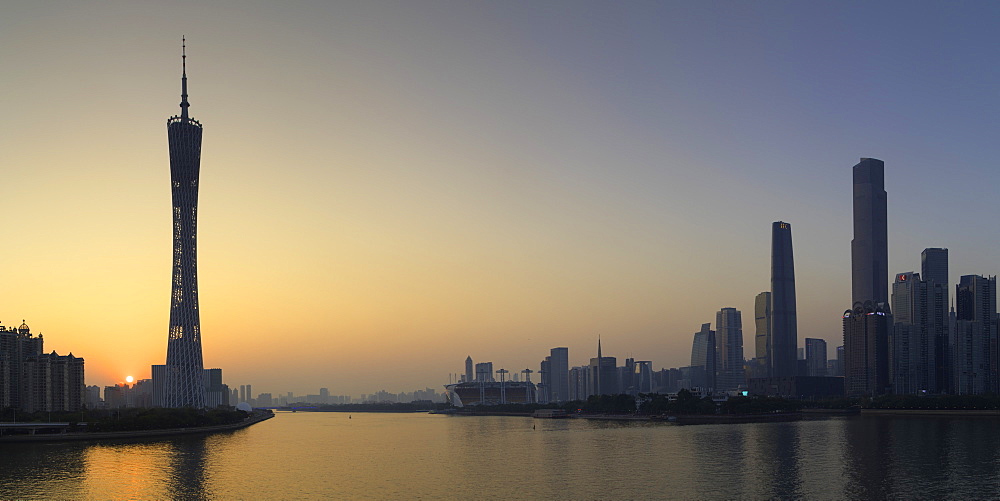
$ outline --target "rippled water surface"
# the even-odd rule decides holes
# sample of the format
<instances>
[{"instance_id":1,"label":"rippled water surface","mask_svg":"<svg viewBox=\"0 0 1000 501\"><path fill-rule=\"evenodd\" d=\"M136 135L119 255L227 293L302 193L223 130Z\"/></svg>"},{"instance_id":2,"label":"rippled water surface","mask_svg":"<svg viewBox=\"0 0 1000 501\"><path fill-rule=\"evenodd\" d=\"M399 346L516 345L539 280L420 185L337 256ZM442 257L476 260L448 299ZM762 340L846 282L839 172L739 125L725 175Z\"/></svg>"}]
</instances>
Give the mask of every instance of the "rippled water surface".
<instances>
[{"instance_id":1,"label":"rippled water surface","mask_svg":"<svg viewBox=\"0 0 1000 501\"><path fill-rule=\"evenodd\" d=\"M515 417L455 417L421 414L278 413L275 418L246 429L217 435L134 443L0 445L0 499L470 499L758 499L781 498L826 499L899 499L986 498L1000 495L1000 421L994 419L857 417L787 423L687 426L578 420L543 420Z\"/></svg>"}]
</instances>

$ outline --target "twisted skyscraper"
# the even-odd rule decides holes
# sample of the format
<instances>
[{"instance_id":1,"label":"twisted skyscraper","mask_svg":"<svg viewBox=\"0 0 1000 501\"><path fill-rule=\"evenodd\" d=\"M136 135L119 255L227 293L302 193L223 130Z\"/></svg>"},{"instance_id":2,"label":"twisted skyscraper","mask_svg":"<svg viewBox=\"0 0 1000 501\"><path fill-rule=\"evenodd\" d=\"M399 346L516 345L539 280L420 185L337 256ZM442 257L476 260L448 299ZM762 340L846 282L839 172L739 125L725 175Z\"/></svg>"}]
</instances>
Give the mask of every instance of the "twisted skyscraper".
<instances>
[{"instance_id":1,"label":"twisted skyscraper","mask_svg":"<svg viewBox=\"0 0 1000 501\"><path fill-rule=\"evenodd\" d=\"M197 268L197 214L202 124L189 117L186 70L186 50L182 42L182 72L181 115L169 117L167 122L172 190L173 220L173 271L164 399L164 407L186 407L201 408L205 407L205 395L198 301Z\"/></svg>"}]
</instances>

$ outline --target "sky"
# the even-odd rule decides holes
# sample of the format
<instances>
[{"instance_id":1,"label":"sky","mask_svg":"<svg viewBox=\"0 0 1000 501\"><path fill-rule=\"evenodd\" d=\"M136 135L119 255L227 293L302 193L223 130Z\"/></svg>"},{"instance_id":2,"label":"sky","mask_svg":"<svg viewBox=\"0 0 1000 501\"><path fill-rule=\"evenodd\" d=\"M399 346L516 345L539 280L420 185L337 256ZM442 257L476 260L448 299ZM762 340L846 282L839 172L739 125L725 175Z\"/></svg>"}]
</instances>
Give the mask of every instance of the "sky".
<instances>
[{"instance_id":1,"label":"sky","mask_svg":"<svg viewBox=\"0 0 1000 501\"><path fill-rule=\"evenodd\" d=\"M771 222L792 223L800 347L807 336L826 339L830 358L842 343L841 314L850 306L851 168L862 156L885 160L890 273L918 271L924 247L949 247L952 284L964 274L997 274L1000 80L996 2L369 1L343 2L5 1L0 18L3 112L0 121L0 224L7 241L1 253L0 321L10 329L25 320L49 351L85 357L87 384L111 385L131 375L141 379L165 359L170 286L171 206L165 120L179 112L181 36L186 36L190 114L204 124L199 211L199 282L205 367L221 367L229 385L252 384L255 392L354 394L441 387L470 357L515 371L538 366L552 347L568 346L571 366L593 358L600 335L604 355L653 361L655 369L689 365L692 335L724 306L742 310L745 358L753 357L753 297L769 288Z\"/></svg>"}]
</instances>

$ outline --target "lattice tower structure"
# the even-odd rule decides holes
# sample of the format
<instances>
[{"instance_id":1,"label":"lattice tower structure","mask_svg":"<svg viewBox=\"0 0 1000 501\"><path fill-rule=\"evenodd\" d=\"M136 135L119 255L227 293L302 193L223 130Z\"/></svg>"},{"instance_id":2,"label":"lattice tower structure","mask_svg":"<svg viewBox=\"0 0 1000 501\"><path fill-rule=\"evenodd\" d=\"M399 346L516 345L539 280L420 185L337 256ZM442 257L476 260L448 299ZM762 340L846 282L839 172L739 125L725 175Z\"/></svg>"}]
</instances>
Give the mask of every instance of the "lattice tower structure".
<instances>
[{"instance_id":1,"label":"lattice tower structure","mask_svg":"<svg viewBox=\"0 0 1000 501\"><path fill-rule=\"evenodd\" d=\"M166 378L164 406L170 408L190 407L199 409L205 407L206 397L204 383L197 281L197 223L198 189L202 135L202 124L188 116L186 65L186 54L182 49L182 88L181 115L168 118L167 125L170 161L173 219L173 251L172 284L166 368Z\"/></svg>"}]
</instances>

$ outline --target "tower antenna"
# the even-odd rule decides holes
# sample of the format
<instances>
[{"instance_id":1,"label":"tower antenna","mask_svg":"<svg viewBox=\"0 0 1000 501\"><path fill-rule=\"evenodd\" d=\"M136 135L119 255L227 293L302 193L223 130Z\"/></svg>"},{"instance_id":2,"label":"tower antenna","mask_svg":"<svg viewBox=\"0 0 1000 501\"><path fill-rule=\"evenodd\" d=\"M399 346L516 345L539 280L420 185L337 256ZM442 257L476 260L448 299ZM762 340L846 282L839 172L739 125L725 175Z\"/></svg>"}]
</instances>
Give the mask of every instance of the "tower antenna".
<instances>
[{"instance_id":1,"label":"tower antenna","mask_svg":"<svg viewBox=\"0 0 1000 501\"><path fill-rule=\"evenodd\" d=\"M186 120L188 117L188 108L189 106L187 88L186 65L186 39L182 34L182 90L180 108L181 106L181 118Z\"/></svg>"}]
</instances>

